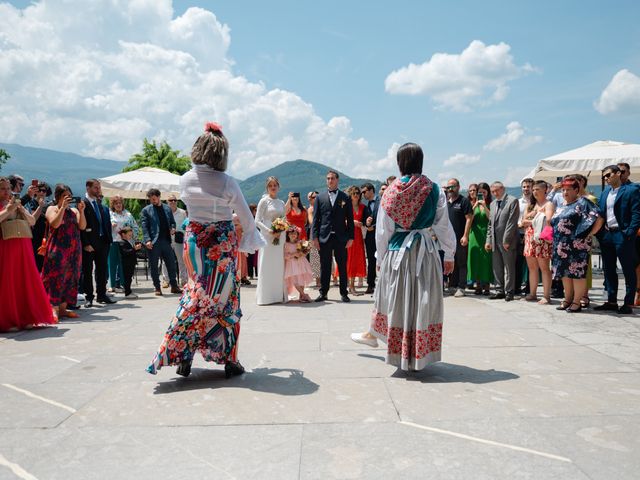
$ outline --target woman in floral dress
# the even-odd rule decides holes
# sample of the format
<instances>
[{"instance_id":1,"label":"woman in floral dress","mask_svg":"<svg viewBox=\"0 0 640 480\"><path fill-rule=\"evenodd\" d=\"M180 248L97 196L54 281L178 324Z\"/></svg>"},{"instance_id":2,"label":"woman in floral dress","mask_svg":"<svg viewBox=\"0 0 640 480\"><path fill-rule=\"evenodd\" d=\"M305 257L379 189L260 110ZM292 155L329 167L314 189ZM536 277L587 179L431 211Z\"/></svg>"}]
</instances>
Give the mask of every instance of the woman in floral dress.
<instances>
[{"instance_id":1,"label":"woman in floral dress","mask_svg":"<svg viewBox=\"0 0 640 480\"><path fill-rule=\"evenodd\" d=\"M564 298L557 310L564 310L571 313L581 311L580 301L586 293L587 283L586 279L589 255L591 248L591 235L595 234L602 226L604 222L597 206L585 198L579 195L579 183L575 178L569 177L562 181L562 194L566 204L557 209L551 220L553 231L552 274L555 279L561 278L564 289Z\"/></svg>"},{"instance_id":2,"label":"woman in floral dress","mask_svg":"<svg viewBox=\"0 0 640 480\"><path fill-rule=\"evenodd\" d=\"M72 197L71 189L67 185L57 184L54 191L54 200L57 204L47 209L46 218L49 225L49 232L43 266L42 275L43 284L49 296L49 300L59 318L77 318L78 314L72 311L67 310L67 305L76 305L78 288L82 265L82 250L80 236L80 231L86 229L86 220L84 214L85 202L79 202L76 208L70 208Z\"/></svg>"},{"instance_id":3,"label":"woman in floral dress","mask_svg":"<svg viewBox=\"0 0 640 480\"><path fill-rule=\"evenodd\" d=\"M178 307L156 355L146 371L154 375L161 367L168 365L179 365L177 374L188 377L196 351L206 360L225 365L226 378L244 373L244 369L238 360L237 343L240 331L241 310L239 281L236 272L237 251L252 252L264 245L264 240L257 230L251 213L237 182L231 177L224 173L227 167L228 143L219 125L208 122L205 126L205 133L196 140L191 153L193 168L182 176L180 181L181 197L190 212L184 249L184 261L189 277ZM243 230L242 242L238 241L232 218L235 211Z\"/></svg>"}]
</instances>

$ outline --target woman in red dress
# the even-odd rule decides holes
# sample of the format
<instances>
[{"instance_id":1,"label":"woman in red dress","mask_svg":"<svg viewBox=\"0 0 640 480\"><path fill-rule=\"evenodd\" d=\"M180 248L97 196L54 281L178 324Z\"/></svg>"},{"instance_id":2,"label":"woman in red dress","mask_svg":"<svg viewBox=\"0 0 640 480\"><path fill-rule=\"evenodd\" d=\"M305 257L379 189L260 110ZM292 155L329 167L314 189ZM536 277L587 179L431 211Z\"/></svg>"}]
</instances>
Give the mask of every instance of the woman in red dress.
<instances>
[{"instance_id":1,"label":"woman in red dress","mask_svg":"<svg viewBox=\"0 0 640 480\"><path fill-rule=\"evenodd\" d=\"M30 238L15 238L5 239L0 237L0 264L4 273L0 293L0 331L12 331L39 326L51 325L56 323L49 301L36 266L32 245ZM0 223L17 218L25 218L30 225L35 224L35 219L28 213L18 200L11 197L9 179L0 176Z\"/></svg>"},{"instance_id":2,"label":"woman in red dress","mask_svg":"<svg viewBox=\"0 0 640 480\"><path fill-rule=\"evenodd\" d=\"M346 190L352 201L354 216L354 239L352 245L347 251L347 272L349 283L349 292L353 295L362 295L356 292L355 287L355 282L356 278L362 278L366 276L365 249L362 230L364 211L365 208L361 201L362 194L359 188L355 186L351 186Z\"/></svg>"},{"instance_id":3,"label":"woman in red dress","mask_svg":"<svg viewBox=\"0 0 640 480\"><path fill-rule=\"evenodd\" d=\"M307 240L306 226L308 217L307 212L300 200L300 194L296 192L290 192L286 203L285 204L285 214L288 223L294 225L299 228L300 233L299 240Z\"/></svg>"}]
</instances>

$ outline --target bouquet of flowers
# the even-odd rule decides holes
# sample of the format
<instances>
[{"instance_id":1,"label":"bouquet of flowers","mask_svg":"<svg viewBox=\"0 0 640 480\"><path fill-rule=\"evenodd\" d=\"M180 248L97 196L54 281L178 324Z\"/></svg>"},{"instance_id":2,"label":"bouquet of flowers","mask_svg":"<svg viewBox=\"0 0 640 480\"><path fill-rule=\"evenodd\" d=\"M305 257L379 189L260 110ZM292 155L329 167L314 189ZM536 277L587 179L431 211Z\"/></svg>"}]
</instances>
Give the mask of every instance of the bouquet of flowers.
<instances>
[{"instance_id":1,"label":"bouquet of flowers","mask_svg":"<svg viewBox=\"0 0 640 480\"><path fill-rule=\"evenodd\" d=\"M284 218L278 217L272 222L271 229L274 234L278 234L284 231L286 231L289 225ZM272 240L273 245L279 245L279 235Z\"/></svg>"},{"instance_id":2,"label":"bouquet of flowers","mask_svg":"<svg viewBox=\"0 0 640 480\"><path fill-rule=\"evenodd\" d=\"M309 253L311 249L311 245L309 241L305 240L303 240L297 243L297 251L303 255L305 256Z\"/></svg>"}]
</instances>

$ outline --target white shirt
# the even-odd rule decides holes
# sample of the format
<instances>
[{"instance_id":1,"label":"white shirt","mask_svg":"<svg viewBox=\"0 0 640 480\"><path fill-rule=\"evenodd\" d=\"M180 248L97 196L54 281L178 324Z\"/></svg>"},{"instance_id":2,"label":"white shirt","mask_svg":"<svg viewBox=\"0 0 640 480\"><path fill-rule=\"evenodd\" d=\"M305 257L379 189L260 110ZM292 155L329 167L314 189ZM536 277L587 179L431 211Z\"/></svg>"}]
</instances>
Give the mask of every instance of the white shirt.
<instances>
[{"instance_id":1,"label":"white shirt","mask_svg":"<svg viewBox=\"0 0 640 480\"><path fill-rule=\"evenodd\" d=\"M337 197L338 190L336 190L332 192L330 190L328 193L331 205L333 206Z\"/></svg>"},{"instance_id":2,"label":"white shirt","mask_svg":"<svg viewBox=\"0 0 640 480\"><path fill-rule=\"evenodd\" d=\"M518 200L519 204L519 214L518 225L521 225L523 220L524 215L529 204L529 200L523 197L522 197ZM519 233L524 233L524 228L519 228Z\"/></svg>"},{"instance_id":3,"label":"white shirt","mask_svg":"<svg viewBox=\"0 0 640 480\"><path fill-rule=\"evenodd\" d=\"M175 212L172 211L176 225L176 231L186 232L184 231L183 224L184 222L187 217L186 211L185 210L177 207Z\"/></svg>"},{"instance_id":4,"label":"white shirt","mask_svg":"<svg viewBox=\"0 0 640 480\"><path fill-rule=\"evenodd\" d=\"M447 202L446 196L443 190L440 190L434 221L430 228L438 239L440 246L444 252L444 259L453 262L457 243L455 233L449 220ZM387 250L389 241L395 232L395 223L386 213L383 208L379 208L376 221L376 255L378 266L382 263L384 255Z\"/></svg>"},{"instance_id":5,"label":"white shirt","mask_svg":"<svg viewBox=\"0 0 640 480\"><path fill-rule=\"evenodd\" d=\"M190 220L200 223L211 223L221 221L231 221L233 212L237 214L243 229L243 236L239 247L239 251L252 253L266 244L264 239L257 229L252 215L237 182L225 173L217 171L205 165L194 165L192 169L184 174L180 180L181 200L186 204Z\"/></svg>"},{"instance_id":6,"label":"white shirt","mask_svg":"<svg viewBox=\"0 0 640 480\"><path fill-rule=\"evenodd\" d=\"M607 197L606 204L607 213L606 211L607 222L607 226L610 228L619 228L619 227L614 211L614 206L618 191L620 187L614 189L612 188Z\"/></svg>"}]
</instances>

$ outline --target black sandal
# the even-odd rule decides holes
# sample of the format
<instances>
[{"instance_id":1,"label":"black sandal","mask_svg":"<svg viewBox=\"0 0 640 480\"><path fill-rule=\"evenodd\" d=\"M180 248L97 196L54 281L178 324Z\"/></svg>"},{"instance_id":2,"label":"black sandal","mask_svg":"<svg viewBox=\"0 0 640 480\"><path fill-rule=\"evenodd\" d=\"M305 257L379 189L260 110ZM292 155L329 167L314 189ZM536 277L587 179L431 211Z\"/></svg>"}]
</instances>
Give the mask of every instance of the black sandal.
<instances>
[{"instance_id":1,"label":"black sandal","mask_svg":"<svg viewBox=\"0 0 640 480\"><path fill-rule=\"evenodd\" d=\"M175 373L184 377L188 377L190 375L191 371L191 363L193 363L189 360L185 360L180 363Z\"/></svg>"},{"instance_id":2,"label":"black sandal","mask_svg":"<svg viewBox=\"0 0 640 480\"><path fill-rule=\"evenodd\" d=\"M564 310L568 313L577 313L581 312L582 308L581 304L579 303L573 302L569 305L574 306L572 305L577 305L578 307L577 309L567 308Z\"/></svg>"},{"instance_id":3,"label":"black sandal","mask_svg":"<svg viewBox=\"0 0 640 480\"><path fill-rule=\"evenodd\" d=\"M556 307L556 310L563 311L561 310L565 310L565 311L569 308L572 303L564 300L562 300L562 301L558 307Z\"/></svg>"},{"instance_id":4,"label":"black sandal","mask_svg":"<svg viewBox=\"0 0 640 480\"><path fill-rule=\"evenodd\" d=\"M588 297L584 297L580 300L580 304L581 308L589 308L590 304L590 298Z\"/></svg>"},{"instance_id":5,"label":"black sandal","mask_svg":"<svg viewBox=\"0 0 640 480\"><path fill-rule=\"evenodd\" d=\"M225 365L225 377L228 379L233 376L240 375L244 373L245 371L244 367L239 363L241 362L227 362Z\"/></svg>"}]
</instances>

